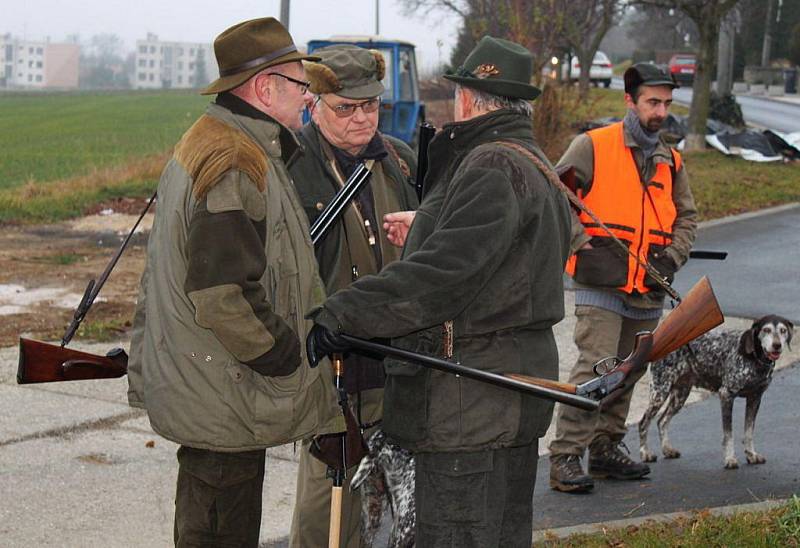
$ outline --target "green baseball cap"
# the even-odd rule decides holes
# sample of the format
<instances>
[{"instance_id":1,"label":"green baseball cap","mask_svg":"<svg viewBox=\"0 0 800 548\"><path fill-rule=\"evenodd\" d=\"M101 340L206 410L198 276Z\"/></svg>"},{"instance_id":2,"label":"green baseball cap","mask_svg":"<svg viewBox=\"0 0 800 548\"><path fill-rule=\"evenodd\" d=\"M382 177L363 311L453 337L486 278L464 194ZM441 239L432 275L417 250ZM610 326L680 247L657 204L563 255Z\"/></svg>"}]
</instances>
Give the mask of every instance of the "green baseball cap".
<instances>
[{"instance_id":1,"label":"green baseball cap","mask_svg":"<svg viewBox=\"0 0 800 548\"><path fill-rule=\"evenodd\" d=\"M654 86L667 85L673 89L679 87L671 75L664 70L651 63L637 63L628 68L623 75L625 92L631 94L639 85Z\"/></svg>"},{"instance_id":2,"label":"green baseball cap","mask_svg":"<svg viewBox=\"0 0 800 548\"><path fill-rule=\"evenodd\" d=\"M514 42L490 36L484 36L455 73L443 75L445 78L461 85L501 96L520 99L533 100L541 93L540 89L530 84L532 75L532 56L526 48Z\"/></svg>"},{"instance_id":3,"label":"green baseball cap","mask_svg":"<svg viewBox=\"0 0 800 548\"><path fill-rule=\"evenodd\" d=\"M310 91L315 94L321 94L332 93L348 99L370 99L381 95L385 89L381 82L385 74L385 61L382 54L376 50L371 50L348 44L326 46L313 52L320 58L318 62L304 62L306 76L310 82Z\"/></svg>"}]
</instances>

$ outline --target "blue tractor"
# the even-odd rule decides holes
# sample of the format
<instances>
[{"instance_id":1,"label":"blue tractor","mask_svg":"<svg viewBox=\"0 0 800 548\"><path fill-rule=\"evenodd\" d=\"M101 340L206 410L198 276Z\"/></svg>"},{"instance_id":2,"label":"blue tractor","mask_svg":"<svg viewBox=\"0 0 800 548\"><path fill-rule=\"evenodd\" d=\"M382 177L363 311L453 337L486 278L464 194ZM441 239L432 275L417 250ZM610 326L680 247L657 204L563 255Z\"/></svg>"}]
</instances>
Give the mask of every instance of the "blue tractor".
<instances>
[{"instance_id":1,"label":"blue tractor","mask_svg":"<svg viewBox=\"0 0 800 548\"><path fill-rule=\"evenodd\" d=\"M308 53L323 47L336 44L351 44L380 51L383 55L386 62L386 75L383 82L386 89L381 98L381 107L379 121L379 131L396 137L414 146L416 142L419 125L425 121L425 109L419 98L419 87L414 45L408 42L388 39L376 36L334 36L324 40L313 40L308 43Z\"/></svg>"}]
</instances>

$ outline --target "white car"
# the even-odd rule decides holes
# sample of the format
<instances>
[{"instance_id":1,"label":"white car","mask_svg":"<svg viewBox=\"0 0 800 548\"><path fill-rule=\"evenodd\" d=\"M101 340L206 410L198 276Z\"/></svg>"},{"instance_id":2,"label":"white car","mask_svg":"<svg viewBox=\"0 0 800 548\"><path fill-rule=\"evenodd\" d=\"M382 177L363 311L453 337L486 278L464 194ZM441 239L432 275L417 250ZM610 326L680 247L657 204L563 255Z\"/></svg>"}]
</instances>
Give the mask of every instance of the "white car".
<instances>
[{"instance_id":1,"label":"white car","mask_svg":"<svg viewBox=\"0 0 800 548\"><path fill-rule=\"evenodd\" d=\"M589 73L591 83L599 86L601 84L606 88L610 87L612 76L612 65L607 55L601 51L597 51L594 57L592 65ZM573 56L571 60L570 75L570 80L578 80L581 73L581 67L577 57Z\"/></svg>"}]
</instances>

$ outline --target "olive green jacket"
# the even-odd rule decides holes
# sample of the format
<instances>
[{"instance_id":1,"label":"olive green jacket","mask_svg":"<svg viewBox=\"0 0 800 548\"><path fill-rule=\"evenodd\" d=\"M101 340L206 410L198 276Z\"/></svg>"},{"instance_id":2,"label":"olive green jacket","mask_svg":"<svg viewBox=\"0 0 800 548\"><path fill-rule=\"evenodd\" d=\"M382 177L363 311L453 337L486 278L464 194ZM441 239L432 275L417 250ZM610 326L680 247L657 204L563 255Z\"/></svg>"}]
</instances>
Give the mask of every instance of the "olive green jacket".
<instances>
[{"instance_id":1,"label":"olive green jacket","mask_svg":"<svg viewBox=\"0 0 800 548\"><path fill-rule=\"evenodd\" d=\"M344 212L341 220L331 226L328 233L315 247L320 273L329 294L348 286L353 280L353 272L360 276L378 273L380 267L400 258L402 250L389 242L380 224L383 215L390 212L414 210L418 205L413 183L416 170L416 161L411 150L405 143L389 136L381 136L388 153L386 157L373 165L369 182L378 226L372 227L372 236L376 238L382 261L380 266L369 244L369 237L361 211L352 203ZM344 183L344 176L340 172L331 147L315 123L311 122L305 126L298 136L306 153L296 158L289 167L302 204L311 224L315 221ZM385 380L382 361L352 353L345 362L345 387L350 394L364 390L383 387ZM365 422L374 422L380 418L382 410L382 398L371 398L379 404L376 409L360 409L361 417Z\"/></svg>"},{"instance_id":2,"label":"olive green jacket","mask_svg":"<svg viewBox=\"0 0 800 548\"><path fill-rule=\"evenodd\" d=\"M454 335L452 359L470 367L498 373L518 373L554 379L558 372L558 353L551 327L564 317L563 270L569 253L570 215L567 201L527 157L496 142L504 139L521 144L548 162L533 140L530 118L502 109L464 122L445 125L429 146L431 165L424 181L429 191L419 208L400 261L388 265L380 274L363 278L329 298L314 314L316 321L331 329L363 337L392 337L394 345L429 355L445 356L443 324L451 319ZM465 451L525 445L544 434L551 420L553 404L540 398L388 358L383 429L397 442L414 451Z\"/></svg>"},{"instance_id":3,"label":"olive green jacket","mask_svg":"<svg viewBox=\"0 0 800 548\"><path fill-rule=\"evenodd\" d=\"M304 214L283 162L300 148L290 131L271 119L236 114L214 103L179 142L159 181L156 217L148 243L147 256L135 317L128 374L130 405L146 408L154 431L182 445L220 451L243 451L281 444L341 427L329 365L311 369L300 346L310 326L303 313L323 300L325 291L318 274Z\"/></svg>"},{"instance_id":4,"label":"olive green jacket","mask_svg":"<svg viewBox=\"0 0 800 548\"><path fill-rule=\"evenodd\" d=\"M330 294L352 283L352 267L356 267L358 275L375 274L379 269L375 256L368 245L368 236L361 214L352 203L344 212L343 221L333 224L329 232L317 245L315 250L318 261L320 274ZM288 166L304 209L312 225L343 184L344 178L338 169L331 147L315 123L309 122L300 133L299 138L306 153L298 157ZM369 184L374 198L376 215L379 225L384 214L391 212L414 210L418 204L413 185L413 178L416 172L416 161L410 148L400 140L383 135L389 153L387 157L374 164ZM384 265L400 258L401 250L389 242L381 226L371 227L377 239Z\"/></svg>"},{"instance_id":5,"label":"olive green jacket","mask_svg":"<svg viewBox=\"0 0 800 548\"><path fill-rule=\"evenodd\" d=\"M679 269L686 262L696 235L697 221L697 212L693 196L689 184L685 163L675 171L672 196L676 209L676 216L672 230L672 243L663 250ZM575 168L577 185L586 193L596 184L613 184L613 181L594 181L594 148L590 137L584 133L576 137L558 163L558 167L571 166ZM628 131L623 129L625 145L630 148L642 180L649 181L654 176L659 163L665 163L674 169L674 160L670 148L662 138L659 142L653 155L646 159L640 148ZM651 291L643 295L639 294L632 295L615 289L595 288L609 291L622 296L628 306L643 308L659 308L663 307L664 291ZM576 253L590 238L573 209L571 252ZM574 282L575 287L588 287Z\"/></svg>"}]
</instances>

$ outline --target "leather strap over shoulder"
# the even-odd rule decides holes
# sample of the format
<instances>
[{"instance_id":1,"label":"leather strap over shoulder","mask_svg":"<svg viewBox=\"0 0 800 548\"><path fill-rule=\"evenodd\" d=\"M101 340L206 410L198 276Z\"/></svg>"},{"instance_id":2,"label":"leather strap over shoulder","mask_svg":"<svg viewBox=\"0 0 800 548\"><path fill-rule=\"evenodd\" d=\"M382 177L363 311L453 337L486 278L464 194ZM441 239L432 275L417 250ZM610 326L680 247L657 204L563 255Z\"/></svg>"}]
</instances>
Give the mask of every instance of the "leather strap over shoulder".
<instances>
[{"instance_id":1,"label":"leather strap over shoulder","mask_svg":"<svg viewBox=\"0 0 800 548\"><path fill-rule=\"evenodd\" d=\"M402 159L394 146L391 141L387 139L381 134L381 138L383 142L385 147L390 154L399 166L402 173L407 177L411 177L411 171L407 163Z\"/></svg>"},{"instance_id":2,"label":"leather strap over shoulder","mask_svg":"<svg viewBox=\"0 0 800 548\"><path fill-rule=\"evenodd\" d=\"M545 163L528 149L517 143L506 141L496 141L502 146L514 150L530 160L545 176L550 183L555 187L573 204L579 209L584 212L602 229L608 234L610 238L637 262L676 302L681 302L681 297L655 268L643 261L626 245L615 236L605 223L578 198L559 178L553 169L549 168Z\"/></svg>"}]
</instances>

